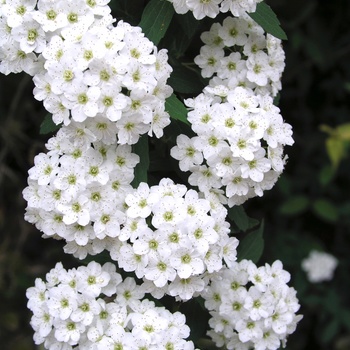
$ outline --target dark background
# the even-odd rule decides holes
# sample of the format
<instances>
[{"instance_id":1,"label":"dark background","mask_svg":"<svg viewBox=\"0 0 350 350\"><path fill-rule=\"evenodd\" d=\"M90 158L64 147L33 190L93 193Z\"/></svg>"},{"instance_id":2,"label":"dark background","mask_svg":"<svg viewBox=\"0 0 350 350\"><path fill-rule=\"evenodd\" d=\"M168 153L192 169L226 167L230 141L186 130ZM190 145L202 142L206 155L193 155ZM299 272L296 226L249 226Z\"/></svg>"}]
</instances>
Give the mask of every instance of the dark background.
<instances>
[{"instance_id":1,"label":"dark background","mask_svg":"<svg viewBox=\"0 0 350 350\"><path fill-rule=\"evenodd\" d=\"M289 338L287 349L300 350L313 348L343 350L350 349L350 300L348 296L350 288L349 268L350 228L350 160L346 152L337 167L332 167L326 146L329 136L321 125L326 125L334 129L350 122L350 4L348 0L319 1L315 0L268 0L270 5L278 16L289 40L284 42L286 54L286 65L279 105L285 120L293 126L295 145L287 149L289 160L285 171L275 188L260 198L252 199L244 206L249 216L265 220L265 249L260 264L280 259L292 276L291 284L297 289L304 318L293 335ZM74 259L63 254L61 242L41 239L39 232L23 219L25 204L21 192L26 185L27 171L33 164L33 159L36 154L45 150L44 143L52 135L39 135L40 125L46 113L40 102L35 101L32 95L33 85L29 76L23 74L0 76L0 184L1 188L0 219L0 339L1 349L24 350L38 349L34 346L29 321L31 316L26 307L25 290L34 284L35 277L42 277L59 261L74 265ZM324 250L336 256L339 262L333 281L310 285L300 267L301 260L306 257L311 249ZM130 22L138 23L141 13L129 14L127 5L123 14L116 0L110 4L124 18L130 16ZM349 142L333 135L346 151ZM128 3L124 0L120 4Z\"/></svg>"}]
</instances>

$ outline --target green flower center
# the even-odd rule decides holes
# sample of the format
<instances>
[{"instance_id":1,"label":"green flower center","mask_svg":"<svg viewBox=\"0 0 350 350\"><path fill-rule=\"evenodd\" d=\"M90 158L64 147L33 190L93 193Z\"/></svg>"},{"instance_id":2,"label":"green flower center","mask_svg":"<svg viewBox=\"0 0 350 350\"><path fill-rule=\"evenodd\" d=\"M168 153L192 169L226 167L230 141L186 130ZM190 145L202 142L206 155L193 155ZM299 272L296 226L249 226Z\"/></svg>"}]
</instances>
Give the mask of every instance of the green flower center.
<instances>
[{"instance_id":1,"label":"green flower center","mask_svg":"<svg viewBox=\"0 0 350 350\"><path fill-rule=\"evenodd\" d=\"M16 8L16 12L18 15L23 16L26 12L26 7L22 5Z\"/></svg>"},{"instance_id":2,"label":"green flower center","mask_svg":"<svg viewBox=\"0 0 350 350\"><path fill-rule=\"evenodd\" d=\"M92 198L90 199L96 202L100 201L102 197L100 193L98 192L94 192L95 193L92 193L90 198Z\"/></svg>"},{"instance_id":3,"label":"green flower center","mask_svg":"<svg viewBox=\"0 0 350 350\"><path fill-rule=\"evenodd\" d=\"M96 176L99 174L99 167L95 166L91 166L89 172L90 175L95 177Z\"/></svg>"},{"instance_id":4,"label":"green flower center","mask_svg":"<svg viewBox=\"0 0 350 350\"><path fill-rule=\"evenodd\" d=\"M102 214L101 221L103 224L107 224L110 220L110 216L105 214L103 216Z\"/></svg>"},{"instance_id":5,"label":"green flower center","mask_svg":"<svg viewBox=\"0 0 350 350\"><path fill-rule=\"evenodd\" d=\"M55 20L57 16L57 15L55 11L51 9L52 10L50 10L46 12L46 16L48 20Z\"/></svg>"},{"instance_id":6,"label":"green flower center","mask_svg":"<svg viewBox=\"0 0 350 350\"><path fill-rule=\"evenodd\" d=\"M38 35L38 33L36 29L32 29L28 30L27 40L33 42L37 39Z\"/></svg>"},{"instance_id":7,"label":"green flower center","mask_svg":"<svg viewBox=\"0 0 350 350\"><path fill-rule=\"evenodd\" d=\"M178 233L174 232L169 236L169 238L170 242L174 243L178 243L179 241L179 237Z\"/></svg>"},{"instance_id":8,"label":"green flower center","mask_svg":"<svg viewBox=\"0 0 350 350\"><path fill-rule=\"evenodd\" d=\"M100 70L100 79L103 81L108 81L110 79L110 75L106 70L102 70L101 72Z\"/></svg>"},{"instance_id":9,"label":"green flower center","mask_svg":"<svg viewBox=\"0 0 350 350\"><path fill-rule=\"evenodd\" d=\"M181 262L185 264L189 264L191 261L191 256L188 254L186 254L181 257Z\"/></svg>"},{"instance_id":10,"label":"green flower center","mask_svg":"<svg viewBox=\"0 0 350 350\"><path fill-rule=\"evenodd\" d=\"M113 97L109 96L105 96L107 97L104 97L103 102L103 104L107 107L109 107L113 105Z\"/></svg>"},{"instance_id":11,"label":"green flower center","mask_svg":"<svg viewBox=\"0 0 350 350\"><path fill-rule=\"evenodd\" d=\"M78 21L78 15L74 13L69 13L67 16L68 21L72 24L77 23Z\"/></svg>"},{"instance_id":12,"label":"green flower center","mask_svg":"<svg viewBox=\"0 0 350 350\"><path fill-rule=\"evenodd\" d=\"M164 220L167 222L172 221L174 217L173 213L170 211L168 211L164 213L163 216Z\"/></svg>"},{"instance_id":13,"label":"green flower center","mask_svg":"<svg viewBox=\"0 0 350 350\"><path fill-rule=\"evenodd\" d=\"M150 249L155 250L157 249L159 244L158 243L156 240L150 240L149 243L149 247Z\"/></svg>"},{"instance_id":14,"label":"green flower center","mask_svg":"<svg viewBox=\"0 0 350 350\"><path fill-rule=\"evenodd\" d=\"M93 51L89 50L85 50L84 55L83 54L84 59L88 61L92 59L93 57Z\"/></svg>"},{"instance_id":15,"label":"green flower center","mask_svg":"<svg viewBox=\"0 0 350 350\"><path fill-rule=\"evenodd\" d=\"M63 74L63 79L67 82L71 81L74 77L74 73L70 70L65 70Z\"/></svg>"},{"instance_id":16,"label":"green flower center","mask_svg":"<svg viewBox=\"0 0 350 350\"><path fill-rule=\"evenodd\" d=\"M84 93L80 94L78 96L78 103L81 104L86 104L88 101L88 96Z\"/></svg>"}]
</instances>

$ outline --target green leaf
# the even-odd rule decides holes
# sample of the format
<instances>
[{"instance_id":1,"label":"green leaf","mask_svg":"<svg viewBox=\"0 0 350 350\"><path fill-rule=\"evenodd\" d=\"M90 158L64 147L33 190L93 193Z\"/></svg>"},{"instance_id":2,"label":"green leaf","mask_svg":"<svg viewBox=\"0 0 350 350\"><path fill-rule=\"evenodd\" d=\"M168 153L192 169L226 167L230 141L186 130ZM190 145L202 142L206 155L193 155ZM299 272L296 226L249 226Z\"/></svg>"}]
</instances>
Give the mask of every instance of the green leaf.
<instances>
[{"instance_id":1,"label":"green leaf","mask_svg":"<svg viewBox=\"0 0 350 350\"><path fill-rule=\"evenodd\" d=\"M207 84L204 83L204 79L201 77L199 73L184 66L179 65L173 66L173 71L169 79L168 78L168 83L176 92L196 95L200 93Z\"/></svg>"},{"instance_id":2,"label":"green leaf","mask_svg":"<svg viewBox=\"0 0 350 350\"><path fill-rule=\"evenodd\" d=\"M258 225L259 221L253 218L250 218L246 213L243 207L244 206L235 206L231 208L229 208L228 213L229 218L233 221L239 230L244 232Z\"/></svg>"},{"instance_id":3,"label":"green leaf","mask_svg":"<svg viewBox=\"0 0 350 350\"><path fill-rule=\"evenodd\" d=\"M336 129L336 131L339 136L342 140L350 141L350 123L346 123L339 125Z\"/></svg>"},{"instance_id":4,"label":"green leaf","mask_svg":"<svg viewBox=\"0 0 350 350\"><path fill-rule=\"evenodd\" d=\"M133 181L132 182L132 187L137 188L140 183L143 182L147 182L148 178L149 160L149 152L148 135L142 135L139 140L132 148L133 153L136 153L140 158L140 162L136 165L135 172L135 176Z\"/></svg>"},{"instance_id":5,"label":"green leaf","mask_svg":"<svg viewBox=\"0 0 350 350\"><path fill-rule=\"evenodd\" d=\"M40 130L39 133L43 135L44 134L46 134L54 132L60 129L60 128L62 124L57 125L53 122L51 114L47 114L44 119L40 126Z\"/></svg>"},{"instance_id":6,"label":"green leaf","mask_svg":"<svg viewBox=\"0 0 350 350\"><path fill-rule=\"evenodd\" d=\"M264 30L277 38L284 40L288 40L287 36L283 29L280 27L280 23L276 15L270 7L264 2L260 2L256 8L256 12L252 13L248 13L251 18L261 26Z\"/></svg>"},{"instance_id":7,"label":"green leaf","mask_svg":"<svg viewBox=\"0 0 350 350\"><path fill-rule=\"evenodd\" d=\"M324 199L319 199L314 201L312 207L316 215L317 215L322 219L329 222L333 223L337 221L339 217L339 212L337 208L333 203L328 200Z\"/></svg>"},{"instance_id":8,"label":"green leaf","mask_svg":"<svg viewBox=\"0 0 350 350\"><path fill-rule=\"evenodd\" d=\"M164 36L168 28L174 14L174 9L172 4L167 1L151 0L147 5L144 10L141 20L139 24L146 36L156 45L157 45Z\"/></svg>"},{"instance_id":9,"label":"green leaf","mask_svg":"<svg viewBox=\"0 0 350 350\"><path fill-rule=\"evenodd\" d=\"M329 157L334 168L337 168L340 162L345 156L346 150L344 141L336 137L328 137L326 141L326 149Z\"/></svg>"},{"instance_id":10,"label":"green leaf","mask_svg":"<svg viewBox=\"0 0 350 350\"><path fill-rule=\"evenodd\" d=\"M166 100L165 105L165 109L169 114L172 119L176 119L181 121L184 123L189 124L188 120L187 119L187 110L184 104L173 94L168 98Z\"/></svg>"},{"instance_id":11,"label":"green leaf","mask_svg":"<svg viewBox=\"0 0 350 350\"><path fill-rule=\"evenodd\" d=\"M280 213L286 215L296 215L301 213L305 211L309 206L310 202L308 198L306 196L302 195L298 195L290 198L286 201L284 202L280 208Z\"/></svg>"},{"instance_id":12,"label":"green leaf","mask_svg":"<svg viewBox=\"0 0 350 350\"><path fill-rule=\"evenodd\" d=\"M326 186L327 185L334 179L335 173L335 169L329 165L327 165L323 167L319 173L319 181L322 186Z\"/></svg>"},{"instance_id":13,"label":"green leaf","mask_svg":"<svg viewBox=\"0 0 350 350\"><path fill-rule=\"evenodd\" d=\"M320 337L322 342L324 343L328 343L335 337L339 330L340 326L339 320L336 318L332 318L334 319L329 320L323 328L320 333Z\"/></svg>"},{"instance_id":14,"label":"green leaf","mask_svg":"<svg viewBox=\"0 0 350 350\"><path fill-rule=\"evenodd\" d=\"M255 263L257 263L261 256L263 252L264 244L263 236L264 224L263 220L258 229L247 234L244 238L240 240L237 251L237 260L240 261L244 259L251 260Z\"/></svg>"}]
</instances>

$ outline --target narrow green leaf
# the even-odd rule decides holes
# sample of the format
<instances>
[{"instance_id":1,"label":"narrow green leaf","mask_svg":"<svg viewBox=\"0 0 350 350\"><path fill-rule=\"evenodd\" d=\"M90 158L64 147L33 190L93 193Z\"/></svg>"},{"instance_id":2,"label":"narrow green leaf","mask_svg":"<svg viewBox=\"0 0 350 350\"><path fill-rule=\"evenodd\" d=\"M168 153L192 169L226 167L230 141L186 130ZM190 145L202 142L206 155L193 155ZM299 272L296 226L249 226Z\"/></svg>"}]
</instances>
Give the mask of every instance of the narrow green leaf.
<instances>
[{"instance_id":1,"label":"narrow green leaf","mask_svg":"<svg viewBox=\"0 0 350 350\"><path fill-rule=\"evenodd\" d=\"M150 39L156 46L164 36L168 28L174 14L174 9L172 4L167 1L151 0L145 8L139 25L143 30L148 39Z\"/></svg>"},{"instance_id":2,"label":"narrow green leaf","mask_svg":"<svg viewBox=\"0 0 350 350\"><path fill-rule=\"evenodd\" d=\"M181 121L184 123L189 124L188 120L187 119L187 110L184 104L173 94L168 98L166 100L165 105L165 109L169 114L172 119L176 119Z\"/></svg>"},{"instance_id":3,"label":"narrow green leaf","mask_svg":"<svg viewBox=\"0 0 350 350\"><path fill-rule=\"evenodd\" d=\"M333 223L337 221L339 217L339 212L337 208L333 203L328 200L324 199L319 199L314 201L312 207L316 215L318 215L320 218Z\"/></svg>"},{"instance_id":4,"label":"narrow green leaf","mask_svg":"<svg viewBox=\"0 0 350 350\"><path fill-rule=\"evenodd\" d=\"M282 28L281 29L280 23L276 15L272 9L264 2L260 2L256 8L256 12L252 13L248 13L251 18L261 26L264 30L277 38L284 40L288 40L286 34Z\"/></svg>"},{"instance_id":5,"label":"narrow green leaf","mask_svg":"<svg viewBox=\"0 0 350 350\"><path fill-rule=\"evenodd\" d=\"M62 124L57 125L53 122L51 114L47 114L44 119L40 126L40 130L39 133L43 135L44 134L48 134L55 131L59 130Z\"/></svg>"},{"instance_id":6,"label":"narrow green leaf","mask_svg":"<svg viewBox=\"0 0 350 350\"><path fill-rule=\"evenodd\" d=\"M136 153L140 158L140 163L137 164L135 170L135 176L133 181L132 182L132 187L137 188L140 183L143 182L147 182L148 178L149 160L149 152L148 135L142 135L139 140L132 148L133 153Z\"/></svg>"},{"instance_id":7,"label":"narrow green leaf","mask_svg":"<svg viewBox=\"0 0 350 350\"><path fill-rule=\"evenodd\" d=\"M306 196L302 195L297 195L290 198L286 201L284 202L280 208L280 213L286 215L296 215L301 213L305 211L309 206L309 200Z\"/></svg>"},{"instance_id":8,"label":"narrow green leaf","mask_svg":"<svg viewBox=\"0 0 350 350\"><path fill-rule=\"evenodd\" d=\"M263 252L264 244L263 236L264 224L263 220L258 229L246 235L240 242L238 246L237 253L237 260L240 261L244 259L251 260L255 263L257 263L261 256Z\"/></svg>"}]
</instances>

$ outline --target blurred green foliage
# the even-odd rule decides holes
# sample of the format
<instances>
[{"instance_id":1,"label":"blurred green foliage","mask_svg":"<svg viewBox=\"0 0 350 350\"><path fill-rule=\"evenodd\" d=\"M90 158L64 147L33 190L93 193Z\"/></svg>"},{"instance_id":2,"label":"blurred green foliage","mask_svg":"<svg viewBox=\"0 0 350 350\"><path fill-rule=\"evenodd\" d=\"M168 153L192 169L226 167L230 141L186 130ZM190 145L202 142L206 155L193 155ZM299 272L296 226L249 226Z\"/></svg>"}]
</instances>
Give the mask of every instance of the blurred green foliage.
<instances>
[{"instance_id":1,"label":"blurred green foliage","mask_svg":"<svg viewBox=\"0 0 350 350\"><path fill-rule=\"evenodd\" d=\"M286 53L286 69L279 103L284 119L293 126L295 145L286 149L289 159L287 166L276 187L261 198L251 199L244 207L249 216L264 220L264 235L265 247L260 263L281 259L284 266L292 275L292 284L298 291L304 317L297 330L288 341L287 350L300 350L313 348L343 350L350 349L350 301L348 297L350 262L349 256L350 240L350 159L346 152L349 142L348 127L350 120L350 26L350 2L346 0L307 0L268 0L267 2L276 13L289 40L284 42ZM33 86L29 77L23 74L7 76L0 75L0 184L1 188L0 221L0 349L25 350L39 349L33 343L25 295L26 288L32 286L36 277L42 277L58 261L64 261L66 268L74 264L74 260L62 253L62 243L52 240L43 240L34 227L23 220L25 204L21 192L26 185L27 171L33 164L34 155L44 150L45 141L52 135L40 135L40 126L46 115L41 103L34 100L32 93ZM170 82L175 90L185 95L190 91L201 91L204 82L190 66L177 65L176 55L187 54L190 59L199 51L200 43L195 41L195 34L206 25L206 21L191 21L191 28L187 28L189 21L181 21L181 16L174 16L168 30L173 38L172 65L175 69ZM300 267L301 260L306 257L311 249L325 250L340 259L333 281L311 285ZM112 0L111 5L117 18L121 18L135 25L141 22L143 1ZM258 224L255 220L235 221L239 229L245 230ZM188 303L189 314L195 316L198 305ZM181 78L184 71L191 77L189 87ZM159 164L151 163L151 169L156 170ZM231 212L233 219L239 217L239 213ZM198 321L195 317L188 322L194 324Z\"/></svg>"}]
</instances>

